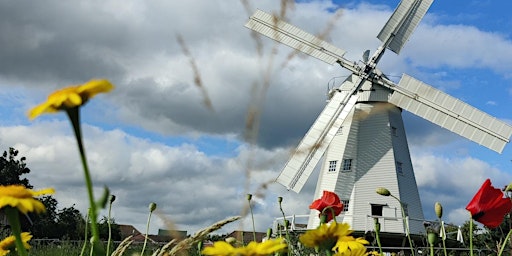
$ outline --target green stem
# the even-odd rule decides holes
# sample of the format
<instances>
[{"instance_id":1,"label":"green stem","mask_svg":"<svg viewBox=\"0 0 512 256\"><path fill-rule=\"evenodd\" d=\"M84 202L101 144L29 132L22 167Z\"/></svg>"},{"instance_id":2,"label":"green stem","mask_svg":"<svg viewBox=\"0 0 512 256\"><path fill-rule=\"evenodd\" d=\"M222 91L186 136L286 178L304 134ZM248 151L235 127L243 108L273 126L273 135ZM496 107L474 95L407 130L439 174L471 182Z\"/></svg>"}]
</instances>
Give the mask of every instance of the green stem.
<instances>
[{"instance_id":1,"label":"green stem","mask_svg":"<svg viewBox=\"0 0 512 256\"><path fill-rule=\"evenodd\" d=\"M66 109L66 113L67 113L73 127L74 133L76 138L81 160L84 171L85 181L91 210L90 215L92 236L93 240L93 246L95 251L99 254L104 254L100 244L99 231L97 224L97 209L96 204L94 200L93 190L93 186L87 162L85 152L82 141L82 136L80 126L80 122L79 107L73 107L75 108Z\"/></svg>"},{"instance_id":2,"label":"green stem","mask_svg":"<svg viewBox=\"0 0 512 256\"><path fill-rule=\"evenodd\" d=\"M439 218L440 224L441 222L441 227L443 231L443 235L442 240L444 256L447 256L446 243L445 244L446 236L446 231L444 227L444 222L440 219L442 218Z\"/></svg>"},{"instance_id":3,"label":"green stem","mask_svg":"<svg viewBox=\"0 0 512 256\"><path fill-rule=\"evenodd\" d=\"M504 241L503 242L502 247L501 245L500 251L498 255L499 256L501 256L503 252L505 247L506 247L507 242L510 238L512 232L512 228L508 233Z\"/></svg>"},{"instance_id":4,"label":"green stem","mask_svg":"<svg viewBox=\"0 0 512 256\"><path fill-rule=\"evenodd\" d=\"M473 256L473 220L472 216L471 216L470 221L470 230L469 234L470 244L470 256ZM471 215L471 212L470 214Z\"/></svg>"},{"instance_id":5,"label":"green stem","mask_svg":"<svg viewBox=\"0 0 512 256\"><path fill-rule=\"evenodd\" d=\"M379 222L378 218L374 218L375 227L375 231L377 243L379 248L379 252L381 256L384 255L383 252L381 243L379 234L380 232L381 227Z\"/></svg>"},{"instance_id":6,"label":"green stem","mask_svg":"<svg viewBox=\"0 0 512 256\"><path fill-rule=\"evenodd\" d=\"M253 241L256 242L256 236L255 225L253 213L251 204L250 200L248 200L249 202L249 207L251 215L252 222L253 232Z\"/></svg>"},{"instance_id":7,"label":"green stem","mask_svg":"<svg viewBox=\"0 0 512 256\"><path fill-rule=\"evenodd\" d=\"M430 256L434 256L434 248L433 244L430 244Z\"/></svg>"},{"instance_id":8,"label":"green stem","mask_svg":"<svg viewBox=\"0 0 512 256\"><path fill-rule=\"evenodd\" d=\"M18 255L23 256L27 256L28 254L23 244L23 242L21 236L21 228L19 218L19 213L17 209L9 206L5 208L5 212L15 239L15 243L18 254Z\"/></svg>"},{"instance_id":9,"label":"green stem","mask_svg":"<svg viewBox=\"0 0 512 256\"><path fill-rule=\"evenodd\" d=\"M282 203L280 202L279 201L279 206L281 213L282 213L285 226L286 238L289 245L290 247L291 241L288 229L287 222L284 211L283 211L282 207ZM292 250L288 249L288 255L291 256L292 254Z\"/></svg>"},{"instance_id":10,"label":"green stem","mask_svg":"<svg viewBox=\"0 0 512 256\"><path fill-rule=\"evenodd\" d=\"M89 215L91 210L92 209L88 208L88 213L86 215L85 222L84 243L83 247L82 248L80 256L83 256L85 252L87 246L88 240L88 231Z\"/></svg>"},{"instance_id":11,"label":"green stem","mask_svg":"<svg viewBox=\"0 0 512 256\"><path fill-rule=\"evenodd\" d=\"M399 202L401 210L402 215L402 219L404 226L406 229L406 236L407 236L411 251L411 255L415 255L414 252L413 245L410 234L409 227L408 222L407 224L404 208L402 202L396 197L393 195L389 195L394 198Z\"/></svg>"},{"instance_id":12,"label":"green stem","mask_svg":"<svg viewBox=\"0 0 512 256\"><path fill-rule=\"evenodd\" d=\"M110 247L112 238L111 225L111 215L112 201L109 200L108 220L108 239L107 244L106 255L110 255Z\"/></svg>"},{"instance_id":13,"label":"green stem","mask_svg":"<svg viewBox=\"0 0 512 256\"><path fill-rule=\"evenodd\" d=\"M150 210L146 227L146 231L145 238L142 250L141 255L142 256L144 255L144 252L147 244L148 236L150 221L152 214L153 211Z\"/></svg>"}]
</instances>

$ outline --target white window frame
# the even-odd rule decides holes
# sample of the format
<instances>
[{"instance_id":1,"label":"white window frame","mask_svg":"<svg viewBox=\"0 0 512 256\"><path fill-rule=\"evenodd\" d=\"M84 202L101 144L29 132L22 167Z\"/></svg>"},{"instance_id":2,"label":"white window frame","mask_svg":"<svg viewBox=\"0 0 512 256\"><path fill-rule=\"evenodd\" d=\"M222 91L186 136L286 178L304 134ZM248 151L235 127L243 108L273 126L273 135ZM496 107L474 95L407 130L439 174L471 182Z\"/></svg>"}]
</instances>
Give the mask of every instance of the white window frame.
<instances>
[{"instance_id":1,"label":"white window frame","mask_svg":"<svg viewBox=\"0 0 512 256\"><path fill-rule=\"evenodd\" d=\"M333 161L329 161L328 173L329 172L335 172L337 168L337 160L331 160Z\"/></svg>"}]
</instances>

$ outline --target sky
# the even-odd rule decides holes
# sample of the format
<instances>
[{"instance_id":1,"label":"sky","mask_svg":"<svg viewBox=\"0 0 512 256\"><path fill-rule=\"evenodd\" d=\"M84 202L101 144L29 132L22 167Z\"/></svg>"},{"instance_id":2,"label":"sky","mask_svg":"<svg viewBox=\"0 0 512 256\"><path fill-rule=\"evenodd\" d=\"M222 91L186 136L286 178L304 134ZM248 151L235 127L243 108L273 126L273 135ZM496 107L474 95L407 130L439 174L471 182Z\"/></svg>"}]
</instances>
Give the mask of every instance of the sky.
<instances>
[{"instance_id":1,"label":"sky","mask_svg":"<svg viewBox=\"0 0 512 256\"><path fill-rule=\"evenodd\" d=\"M257 9L275 13L281 13L281 3L273 0L247 1L224 0L202 1L148 1L92 0L71 2L51 0L47 1L0 1L0 149L17 148L32 171L27 176L35 190L53 186L60 208L74 206L84 214L88 206L83 175L70 125L64 113L48 114L29 122L26 113L30 108L44 101L49 93L64 86L84 83L95 78L107 78L117 87L111 93L99 95L81 109L84 141L97 197L106 185L117 198L111 212L117 224L130 224L145 232L149 203L154 202L159 205L150 225L150 233L156 233L159 228L185 230L192 233L215 222L247 210L246 193L252 193L256 229L264 232L281 213L276 198L282 196L285 215L308 214L316 183L315 173L299 195L273 182L293 150L325 105L327 86L330 81L339 84L349 73L338 66L332 66L302 54L290 56L291 49L266 38L255 39L244 25L251 14ZM512 76L512 20L508 11L512 5L508 0L480 1L435 1L399 56L388 50L379 63L379 68L395 82L405 72L512 125ZM458 225L469 219L465 206L487 177L500 189L512 181L512 147L508 144L502 154L487 149L404 111L403 116L417 182L426 219L434 219L434 204L437 200L444 205L444 220ZM345 58L358 61L366 49L374 50L381 44L376 36L400 1L321 1L311 0L286 5L286 20L312 34L321 34L332 24L325 40L347 51ZM252 230L250 216L219 231L224 233L236 229Z\"/></svg>"}]
</instances>

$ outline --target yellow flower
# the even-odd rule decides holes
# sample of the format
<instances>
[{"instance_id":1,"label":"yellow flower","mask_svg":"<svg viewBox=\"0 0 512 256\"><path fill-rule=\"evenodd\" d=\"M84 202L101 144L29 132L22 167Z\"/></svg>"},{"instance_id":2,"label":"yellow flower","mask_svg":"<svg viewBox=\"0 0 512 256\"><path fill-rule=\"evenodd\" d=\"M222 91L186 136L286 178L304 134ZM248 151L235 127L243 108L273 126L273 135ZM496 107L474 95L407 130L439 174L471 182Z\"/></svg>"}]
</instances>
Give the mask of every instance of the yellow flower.
<instances>
[{"instance_id":1,"label":"yellow flower","mask_svg":"<svg viewBox=\"0 0 512 256\"><path fill-rule=\"evenodd\" d=\"M28 212L34 212L38 213L45 212L45 206L39 201L34 198L34 197L46 194L50 194L54 193L54 189L49 188L37 191L30 190L21 185L9 185L7 186L0 186L0 208L4 208L6 206L10 206L18 209L21 213L25 214Z\"/></svg>"},{"instance_id":2,"label":"yellow flower","mask_svg":"<svg viewBox=\"0 0 512 256\"><path fill-rule=\"evenodd\" d=\"M236 248L238 249L237 255L254 256L258 256L271 255L277 252L284 252L288 245L284 242L283 238L279 238L274 240L268 240L261 243L253 242L255 241L251 242L245 247Z\"/></svg>"},{"instance_id":3,"label":"yellow flower","mask_svg":"<svg viewBox=\"0 0 512 256\"><path fill-rule=\"evenodd\" d=\"M328 250L336 252L336 255L366 255L366 247L363 246L369 242L361 238L355 238L351 236L352 230L350 230L350 225L346 223L342 223L332 222L330 225L323 223L317 229L305 231L307 232L299 238L300 242L307 247L317 247L323 250Z\"/></svg>"},{"instance_id":4,"label":"yellow flower","mask_svg":"<svg viewBox=\"0 0 512 256\"><path fill-rule=\"evenodd\" d=\"M58 90L49 95L47 101L35 107L29 111L28 115L31 120L37 117L43 113L50 112L48 113L56 112L60 110L64 110L83 105L91 98L100 93L105 93L110 91L115 87L107 80L93 80L81 85L71 86Z\"/></svg>"},{"instance_id":5,"label":"yellow flower","mask_svg":"<svg viewBox=\"0 0 512 256\"><path fill-rule=\"evenodd\" d=\"M366 248L367 247L363 246L370 243L366 240L362 238L355 238L351 236L346 236L339 239L338 240L338 241L333 249L337 252L336 256L362 256L366 255Z\"/></svg>"},{"instance_id":6,"label":"yellow flower","mask_svg":"<svg viewBox=\"0 0 512 256\"><path fill-rule=\"evenodd\" d=\"M202 252L203 255L224 256L260 256L271 255L277 252L283 252L286 250L287 246L282 237L274 240L268 240L264 242L260 243L255 242L251 242L245 247L241 247L237 248L226 242L222 241L218 241L214 243L212 247L206 247Z\"/></svg>"},{"instance_id":7,"label":"yellow flower","mask_svg":"<svg viewBox=\"0 0 512 256\"><path fill-rule=\"evenodd\" d=\"M218 241L214 243L212 247L207 247L202 250L202 254L204 255L225 256L235 255L236 249L235 247L228 243L223 241Z\"/></svg>"},{"instance_id":8,"label":"yellow flower","mask_svg":"<svg viewBox=\"0 0 512 256\"><path fill-rule=\"evenodd\" d=\"M0 256L3 256L8 255L9 252L16 247L15 244L15 237L13 236L9 236L0 242ZM23 244L26 249L30 249L31 246L27 243L32 237L31 233L26 232L22 232L24 233L21 233L21 237Z\"/></svg>"}]
</instances>

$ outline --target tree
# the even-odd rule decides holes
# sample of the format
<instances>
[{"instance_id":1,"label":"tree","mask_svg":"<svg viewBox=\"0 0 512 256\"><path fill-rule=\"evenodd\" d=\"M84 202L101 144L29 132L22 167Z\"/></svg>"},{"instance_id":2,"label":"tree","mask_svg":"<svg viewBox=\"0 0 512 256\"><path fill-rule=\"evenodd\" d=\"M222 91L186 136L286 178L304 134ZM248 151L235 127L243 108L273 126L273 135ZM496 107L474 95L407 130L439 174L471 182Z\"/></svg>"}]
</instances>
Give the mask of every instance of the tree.
<instances>
[{"instance_id":1,"label":"tree","mask_svg":"<svg viewBox=\"0 0 512 256\"><path fill-rule=\"evenodd\" d=\"M59 211L57 221L57 226L61 233L60 236L61 239L72 240L78 240L83 239L84 232L85 226L85 220L77 209L72 206L71 207L65 208Z\"/></svg>"},{"instance_id":2,"label":"tree","mask_svg":"<svg viewBox=\"0 0 512 256\"><path fill-rule=\"evenodd\" d=\"M28 217L31 221L31 223L26 223L24 226L24 230L29 230L34 237L41 238L59 238L58 231L56 227L57 223L57 207L58 203L56 199L51 196L45 196L39 199L46 208L46 212L40 214L30 213Z\"/></svg>"},{"instance_id":3,"label":"tree","mask_svg":"<svg viewBox=\"0 0 512 256\"><path fill-rule=\"evenodd\" d=\"M108 240L108 217L104 216L103 216L98 225L100 236L100 238L104 240ZM111 228L112 240L115 241L120 241L121 239L121 233L119 225L116 224L114 218L111 218Z\"/></svg>"},{"instance_id":4,"label":"tree","mask_svg":"<svg viewBox=\"0 0 512 256\"><path fill-rule=\"evenodd\" d=\"M20 179L21 175L30 173L30 169L26 167L26 163L25 162L26 158L22 156L19 160L17 158L19 151L11 147L10 147L8 152L4 150L2 157L0 157L0 177L2 177L0 180L0 185L8 185L19 184L23 185L28 188L32 188L27 178Z\"/></svg>"}]
</instances>

